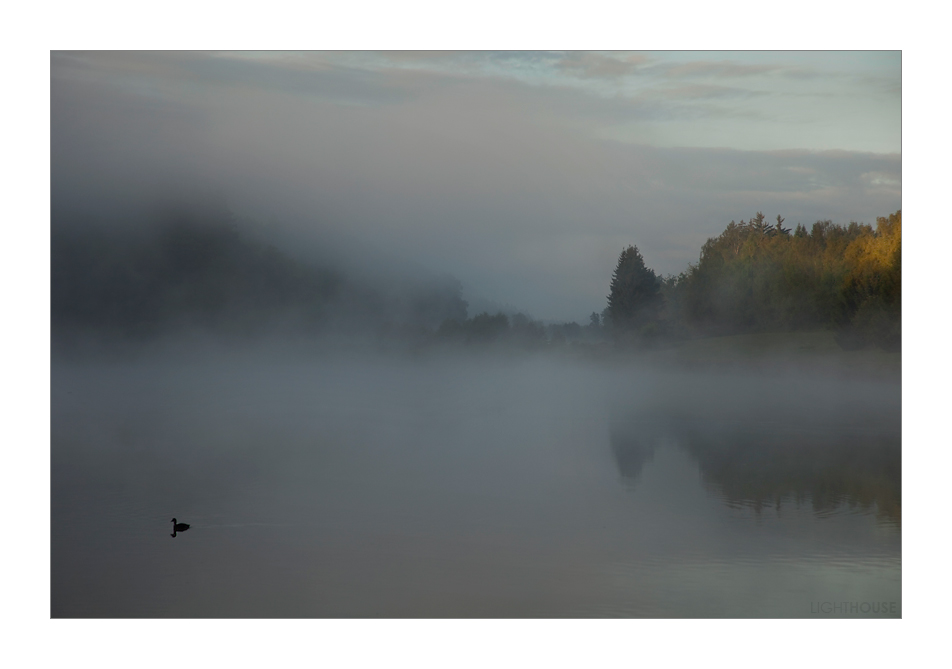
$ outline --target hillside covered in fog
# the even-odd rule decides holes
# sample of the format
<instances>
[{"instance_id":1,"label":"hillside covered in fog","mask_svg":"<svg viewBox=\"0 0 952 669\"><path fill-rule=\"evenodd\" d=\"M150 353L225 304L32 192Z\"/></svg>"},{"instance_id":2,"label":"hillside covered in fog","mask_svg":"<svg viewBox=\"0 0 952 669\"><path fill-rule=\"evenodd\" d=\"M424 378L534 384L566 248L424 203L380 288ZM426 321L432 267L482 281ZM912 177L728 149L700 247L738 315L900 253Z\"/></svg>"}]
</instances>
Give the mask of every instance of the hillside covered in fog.
<instances>
[{"instance_id":1,"label":"hillside covered in fog","mask_svg":"<svg viewBox=\"0 0 952 669\"><path fill-rule=\"evenodd\" d=\"M85 336L143 341L185 330L196 330L215 335L243 337L280 334L304 336L370 334L392 336L433 330L447 318L466 319L466 306L459 282L451 277L404 277L388 282L374 281L340 269L295 258L272 245L241 232L227 212L183 210L167 212L145 225L113 226L53 226L51 249L51 312L54 344Z\"/></svg>"}]
</instances>

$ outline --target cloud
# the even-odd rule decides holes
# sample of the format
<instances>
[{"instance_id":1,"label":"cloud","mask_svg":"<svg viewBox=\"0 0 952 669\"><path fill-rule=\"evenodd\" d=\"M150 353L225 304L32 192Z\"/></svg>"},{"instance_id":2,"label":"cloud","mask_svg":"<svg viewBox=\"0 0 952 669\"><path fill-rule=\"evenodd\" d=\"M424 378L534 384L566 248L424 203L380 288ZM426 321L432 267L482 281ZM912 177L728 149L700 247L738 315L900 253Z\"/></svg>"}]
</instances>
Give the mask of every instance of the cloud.
<instances>
[{"instance_id":1,"label":"cloud","mask_svg":"<svg viewBox=\"0 0 952 669\"><path fill-rule=\"evenodd\" d=\"M716 61L702 61L656 63L649 68L646 73L666 79L740 79L767 76L774 76L794 80L811 80L823 77L833 76L833 72L823 72L816 68L800 65L773 63L752 64L726 60Z\"/></svg>"},{"instance_id":2,"label":"cloud","mask_svg":"<svg viewBox=\"0 0 952 669\"><path fill-rule=\"evenodd\" d=\"M702 100L732 98L747 98L767 94L761 91L732 87L704 84L694 84L692 85L658 88L645 92L644 96L653 96L669 100Z\"/></svg>"},{"instance_id":3,"label":"cloud","mask_svg":"<svg viewBox=\"0 0 952 669\"><path fill-rule=\"evenodd\" d=\"M649 57L641 54L607 55L591 52L570 52L556 62L556 67L563 72L582 78L615 79L637 73L642 66L650 61Z\"/></svg>"},{"instance_id":4,"label":"cloud","mask_svg":"<svg viewBox=\"0 0 952 669\"><path fill-rule=\"evenodd\" d=\"M53 78L90 81L110 88L128 90L137 94L198 104L224 89L260 90L307 98L320 98L346 104L392 104L405 100L414 94L412 87L400 84L413 80L412 72L402 79L395 79L373 69L350 67L334 62L329 53L297 54L194 53L178 52L155 54L137 52L129 54L108 52L81 54L52 54L52 68Z\"/></svg>"},{"instance_id":5,"label":"cloud","mask_svg":"<svg viewBox=\"0 0 952 669\"><path fill-rule=\"evenodd\" d=\"M825 76L816 69L803 67L785 67L778 70L778 73L782 76L790 79L803 80L810 80Z\"/></svg>"},{"instance_id":6,"label":"cloud","mask_svg":"<svg viewBox=\"0 0 952 669\"><path fill-rule=\"evenodd\" d=\"M657 64L651 69L667 78L701 78L706 77L729 78L746 77L771 73L781 70L780 66L770 64L752 65L726 61L713 62L709 61L694 61L690 62Z\"/></svg>"}]
</instances>

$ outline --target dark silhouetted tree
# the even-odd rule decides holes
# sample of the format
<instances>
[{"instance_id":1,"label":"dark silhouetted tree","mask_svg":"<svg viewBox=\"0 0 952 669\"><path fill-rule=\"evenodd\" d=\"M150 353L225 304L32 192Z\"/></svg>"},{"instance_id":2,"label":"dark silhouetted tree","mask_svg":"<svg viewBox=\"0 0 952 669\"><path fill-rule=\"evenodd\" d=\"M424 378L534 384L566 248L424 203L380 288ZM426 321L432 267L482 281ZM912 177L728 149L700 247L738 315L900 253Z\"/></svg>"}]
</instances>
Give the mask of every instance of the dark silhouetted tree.
<instances>
[{"instance_id":1,"label":"dark silhouetted tree","mask_svg":"<svg viewBox=\"0 0 952 669\"><path fill-rule=\"evenodd\" d=\"M608 299L608 313L611 326L616 332L635 331L641 330L657 321L661 300L660 290L661 281L654 271L646 267L642 255L635 246L630 246L621 253L615 270L612 277Z\"/></svg>"}]
</instances>

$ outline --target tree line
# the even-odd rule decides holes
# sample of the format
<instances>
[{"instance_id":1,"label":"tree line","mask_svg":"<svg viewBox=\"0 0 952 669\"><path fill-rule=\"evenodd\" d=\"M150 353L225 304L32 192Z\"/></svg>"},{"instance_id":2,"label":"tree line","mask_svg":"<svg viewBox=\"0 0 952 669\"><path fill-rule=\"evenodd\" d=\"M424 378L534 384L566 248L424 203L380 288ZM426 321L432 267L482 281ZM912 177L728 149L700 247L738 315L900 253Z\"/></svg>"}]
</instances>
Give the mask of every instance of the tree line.
<instances>
[{"instance_id":1,"label":"tree line","mask_svg":"<svg viewBox=\"0 0 952 669\"><path fill-rule=\"evenodd\" d=\"M622 250L610 282L607 308L591 314L588 324L560 323L546 325L522 313L482 313L469 317L460 282L449 276L381 285L331 268L296 260L271 245L242 236L227 213L217 216L181 214L129 230L53 225L51 241L51 326L54 342L84 331L144 340L186 327L243 335L280 331L314 335L336 332L375 333L381 337L467 345L502 344L530 348L567 343L591 343L611 340L637 342L759 332L830 328L844 349L875 345L897 351L901 343L901 211L878 219L876 226L853 223L843 226L824 221L790 230L779 215L771 224L762 213L738 224L732 221L719 236L706 240L697 262L676 276L662 277L649 268L635 245Z\"/></svg>"},{"instance_id":2,"label":"tree line","mask_svg":"<svg viewBox=\"0 0 952 669\"><path fill-rule=\"evenodd\" d=\"M662 337L675 338L827 328L834 330L838 343L846 350L874 345L890 351L901 348L901 211L877 219L876 227L853 222L845 226L821 220L808 229L799 223L792 231L779 215L772 224L759 212L748 221L731 222L719 236L706 240L697 263L678 275L663 278L647 267L637 247L630 246L621 253L611 280L607 307L603 313L604 324L616 339L646 341Z\"/></svg>"}]
</instances>

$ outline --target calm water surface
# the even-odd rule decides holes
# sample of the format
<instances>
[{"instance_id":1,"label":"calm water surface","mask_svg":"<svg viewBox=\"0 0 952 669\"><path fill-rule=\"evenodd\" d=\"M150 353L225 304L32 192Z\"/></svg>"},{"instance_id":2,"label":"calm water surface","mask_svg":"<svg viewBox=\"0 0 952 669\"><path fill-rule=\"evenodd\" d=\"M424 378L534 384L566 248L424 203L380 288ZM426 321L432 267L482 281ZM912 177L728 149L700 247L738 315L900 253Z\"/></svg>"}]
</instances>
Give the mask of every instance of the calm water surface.
<instances>
[{"instance_id":1,"label":"calm water surface","mask_svg":"<svg viewBox=\"0 0 952 669\"><path fill-rule=\"evenodd\" d=\"M417 361L271 358L82 364L54 362L52 380L52 616L68 617L901 617L900 387L898 382L847 380L825 375L658 372L632 365L610 366L527 358ZM172 516L192 528L171 538Z\"/></svg>"}]
</instances>

